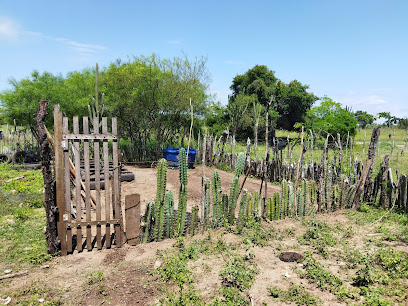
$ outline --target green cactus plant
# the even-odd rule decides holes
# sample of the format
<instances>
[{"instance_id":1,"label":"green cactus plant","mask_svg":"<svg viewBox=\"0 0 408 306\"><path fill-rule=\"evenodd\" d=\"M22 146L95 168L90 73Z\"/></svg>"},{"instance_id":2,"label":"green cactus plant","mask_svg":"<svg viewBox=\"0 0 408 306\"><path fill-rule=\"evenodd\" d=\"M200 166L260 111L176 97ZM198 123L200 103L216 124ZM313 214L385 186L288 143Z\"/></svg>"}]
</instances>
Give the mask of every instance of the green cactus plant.
<instances>
[{"instance_id":1,"label":"green cactus plant","mask_svg":"<svg viewBox=\"0 0 408 306\"><path fill-rule=\"evenodd\" d=\"M252 199L253 206L252 211L253 211L252 213L254 221L258 221L260 220L259 211L259 195L258 191L254 191Z\"/></svg>"},{"instance_id":2,"label":"green cactus plant","mask_svg":"<svg viewBox=\"0 0 408 306\"><path fill-rule=\"evenodd\" d=\"M309 196L311 204L314 205L316 202L317 195L316 184L314 181L311 181L309 184Z\"/></svg>"},{"instance_id":3,"label":"green cactus plant","mask_svg":"<svg viewBox=\"0 0 408 306\"><path fill-rule=\"evenodd\" d=\"M275 207L274 209L273 203L274 203L272 198L268 198L267 209L267 219L272 220L270 221L274 220L274 213Z\"/></svg>"},{"instance_id":4,"label":"green cactus plant","mask_svg":"<svg viewBox=\"0 0 408 306\"><path fill-rule=\"evenodd\" d=\"M308 182L304 179L303 179L301 187L302 197L303 202L303 206L302 213L303 211L303 216L305 216L307 215L307 211L308 195Z\"/></svg>"},{"instance_id":5,"label":"green cactus plant","mask_svg":"<svg viewBox=\"0 0 408 306\"><path fill-rule=\"evenodd\" d=\"M273 197L274 216L273 220L277 220L281 219L281 205L280 196L278 192L274 192Z\"/></svg>"},{"instance_id":6,"label":"green cactus plant","mask_svg":"<svg viewBox=\"0 0 408 306\"><path fill-rule=\"evenodd\" d=\"M187 204L187 181L188 183L187 174L187 158L186 153L184 148L179 149L179 175L180 183L179 196L179 200L177 216L177 233L179 237L183 236L185 229L186 212Z\"/></svg>"},{"instance_id":7,"label":"green cactus plant","mask_svg":"<svg viewBox=\"0 0 408 306\"><path fill-rule=\"evenodd\" d=\"M169 238L173 238L174 234L174 197L172 191L170 190L166 195L165 205L166 221L166 237Z\"/></svg>"},{"instance_id":8,"label":"green cactus plant","mask_svg":"<svg viewBox=\"0 0 408 306\"><path fill-rule=\"evenodd\" d=\"M288 200L288 215L289 217L293 217L294 213L294 203L295 197L293 185L294 184L290 183L288 185L288 191L289 195Z\"/></svg>"},{"instance_id":9,"label":"green cactus plant","mask_svg":"<svg viewBox=\"0 0 408 306\"><path fill-rule=\"evenodd\" d=\"M289 190L288 183L284 178L281 183L282 193L281 201L282 203L282 210L283 216L287 216L288 215L289 199Z\"/></svg>"},{"instance_id":10,"label":"green cactus plant","mask_svg":"<svg viewBox=\"0 0 408 306\"><path fill-rule=\"evenodd\" d=\"M198 214L199 208L196 204L192 209L191 221L189 229L190 235L193 236L198 233L198 220L199 222Z\"/></svg>"},{"instance_id":11,"label":"green cactus plant","mask_svg":"<svg viewBox=\"0 0 408 306\"><path fill-rule=\"evenodd\" d=\"M334 186L332 193L332 200L331 211L336 211L338 209L339 203L339 189L337 184L336 186Z\"/></svg>"},{"instance_id":12,"label":"green cactus plant","mask_svg":"<svg viewBox=\"0 0 408 306\"><path fill-rule=\"evenodd\" d=\"M144 229L142 239L142 243L146 243L150 241L151 227L152 222L151 221L153 214L154 207L154 203L152 202L148 202L150 203L147 203L145 212L144 217Z\"/></svg>"},{"instance_id":13,"label":"green cactus plant","mask_svg":"<svg viewBox=\"0 0 408 306\"><path fill-rule=\"evenodd\" d=\"M213 227L216 228L220 226L221 226L221 222L223 218L222 196L221 191L221 181L220 176L218 170L214 169L212 176L212 182L213 204Z\"/></svg>"},{"instance_id":14,"label":"green cactus plant","mask_svg":"<svg viewBox=\"0 0 408 306\"><path fill-rule=\"evenodd\" d=\"M245 189L243 189L240 203L239 214L238 220L237 227L238 232L241 232L246 223L247 217L247 210L246 208L248 200L248 191Z\"/></svg>"},{"instance_id":15,"label":"green cactus plant","mask_svg":"<svg viewBox=\"0 0 408 306\"><path fill-rule=\"evenodd\" d=\"M233 225L235 221L235 210L237 203L239 191L239 178L243 170L244 166L245 159L245 155L242 151L238 156L233 179L231 185L230 189L229 204L229 222L232 226Z\"/></svg>"},{"instance_id":16,"label":"green cactus plant","mask_svg":"<svg viewBox=\"0 0 408 306\"><path fill-rule=\"evenodd\" d=\"M167 161L163 158L158 161L157 178L157 190L154 210L155 214L154 221L154 239L157 241L161 241L163 233L164 222L165 204L166 179L167 171Z\"/></svg>"},{"instance_id":17,"label":"green cactus plant","mask_svg":"<svg viewBox=\"0 0 408 306\"><path fill-rule=\"evenodd\" d=\"M210 181L207 177L205 180L204 193L205 191L204 214L204 221L203 219L204 225L204 229L209 229L211 225L210 212L211 214L211 204L210 185Z\"/></svg>"},{"instance_id":18,"label":"green cactus plant","mask_svg":"<svg viewBox=\"0 0 408 306\"><path fill-rule=\"evenodd\" d=\"M301 217L304 216L303 211L304 205L303 200L303 196L302 192L300 188L298 188L296 192L296 196L297 212L297 216Z\"/></svg>"},{"instance_id":19,"label":"green cactus plant","mask_svg":"<svg viewBox=\"0 0 408 306\"><path fill-rule=\"evenodd\" d=\"M228 222L228 215L229 207L228 209L229 202L228 195L224 194L222 194L222 201L223 213L222 217L223 217L221 225L225 227Z\"/></svg>"}]
</instances>

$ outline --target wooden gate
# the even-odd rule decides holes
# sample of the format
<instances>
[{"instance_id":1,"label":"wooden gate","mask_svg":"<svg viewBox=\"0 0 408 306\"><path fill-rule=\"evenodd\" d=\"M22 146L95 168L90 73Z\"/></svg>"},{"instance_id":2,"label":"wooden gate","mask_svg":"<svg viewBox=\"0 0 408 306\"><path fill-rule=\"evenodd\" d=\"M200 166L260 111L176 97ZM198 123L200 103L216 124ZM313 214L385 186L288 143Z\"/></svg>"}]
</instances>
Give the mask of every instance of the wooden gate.
<instances>
[{"instance_id":1,"label":"wooden gate","mask_svg":"<svg viewBox=\"0 0 408 306\"><path fill-rule=\"evenodd\" d=\"M90 251L96 246L99 250L104 246L109 249L112 245L119 247L124 243L123 230L123 220L121 210L121 196L120 167L118 157L118 143L117 122L116 118L112 118L109 127L107 118L103 117L101 122L95 117L90 123L88 117L83 117L82 122L75 116L70 124L68 117L64 117L57 106L54 111L54 124L56 196L59 213L58 224L58 237L61 242L61 256L76 250L81 252L84 248ZM91 192L91 177L94 188Z\"/></svg>"}]
</instances>

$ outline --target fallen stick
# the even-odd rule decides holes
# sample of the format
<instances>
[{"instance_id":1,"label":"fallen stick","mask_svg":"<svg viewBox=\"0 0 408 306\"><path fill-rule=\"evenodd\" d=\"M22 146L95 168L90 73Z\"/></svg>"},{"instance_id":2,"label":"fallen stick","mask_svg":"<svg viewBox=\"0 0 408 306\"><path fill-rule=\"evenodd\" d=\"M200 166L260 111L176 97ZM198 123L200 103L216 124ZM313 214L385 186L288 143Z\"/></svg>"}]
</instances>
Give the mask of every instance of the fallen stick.
<instances>
[{"instance_id":1,"label":"fallen stick","mask_svg":"<svg viewBox=\"0 0 408 306\"><path fill-rule=\"evenodd\" d=\"M26 176L24 175L22 176L17 177L4 181L4 183L8 183L15 180L20 180L24 178Z\"/></svg>"},{"instance_id":2,"label":"fallen stick","mask_svg":"<svg viewBox=\"0 0 408 306\"><path fill-rule=\"evenodd\" d=\"M17 277L23 276L28 274L28 271L27 270L23 270L25 271L17 272L12 274L8 274L6 275L0 276L0 280L1 280Z\"/></svg>"}]
</instances>

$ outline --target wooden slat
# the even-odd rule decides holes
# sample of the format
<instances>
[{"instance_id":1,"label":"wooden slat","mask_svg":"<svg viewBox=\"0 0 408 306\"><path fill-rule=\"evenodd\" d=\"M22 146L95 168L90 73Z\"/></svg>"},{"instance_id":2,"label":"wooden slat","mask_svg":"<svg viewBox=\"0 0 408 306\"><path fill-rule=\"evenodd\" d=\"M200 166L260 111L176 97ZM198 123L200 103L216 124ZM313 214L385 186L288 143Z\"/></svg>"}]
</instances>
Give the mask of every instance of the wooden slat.
<instances>
[{"instance_id":1,"label":"wooden slat","mask_svg":"<svg viewBox=\"0 0 408 306\"><path fill-rule=\"evenodd\" d=\"M88 134L90 133L84 134L77 134L73 133L75 134L67 134L63 136L63 139L66 140L92 140L96 139L103 140L117 140L117 136L116 135L108 134Z\"/></svg>"},{"instance_id":2,"label":"wooden slat","mask_svg":"<svg viewBox=\"0 0 408 306\"><path fill-rule=\"evenodd\" d=\"M117 139L113 141L112 147L113 155L113 189L112 187L113 201L114 213L113 217L116 219L120 219L121 214L120 207L120 187L119 174L118 151L118 144ZM122 246L122 234L120 226L115 225L115 237L117 246ZM112 133L115 137L117 134L117 119L115 116L112 120Z\"/></svg>"},{"instance_id":3,"label":"wooden slat","mask_svg":"<svg viewBox=\"0 0 408 306\"><path fill-rule=\"evenodd\" d=\"M89 139L84 139L84 155L85 177L85 199L86 217L86 221L91 221L91 217L90 196L90 171L89 148ZM92 236L91 227L87 225L86 236L86 243L88 251L92 250ZM89 130L88 117L83 117L83 130L84 134L88 134Z\"/></svg>"},{"instance_id":4,"label":"wooden slat","mask_svg":"<svg viewBox=\"0 0 408 306\"><path fill-rule=\"evenodd\" d=\"M110 200L111 200L110 196L109 171L109 155L108 140L104 138L103 143L103 162L104 166L105 188L105 217L108 221L110 218ZM106 226L106 247L109 248L111 247L110 226ZM107 133L107 118L103 116L102 121L102 133L105 134Z\"/></svg>"},{"instance_id":5,"label":"wooden slat","mask_svg":"<svg viewBox=\"0 0 408 306\"><path fill-rule=\"evenodd\" d=\"M96 220L101 220L101 211L100 190L101 190L100 183L100 159L99 140L95 139L94 142L94 156L95 178L95 187L96 195L95 199L96 203ZM98 249L102 249L102 243L101 226L97 226L97 232L96 236L97 246ZM99 120L97 117L93 118L93 132L97 134L99 133Z\"/></svg>"},{"instance_id":6,"label":"wooden slat","mask_svg":"<svg viewBox=\"0 0 408 306\"><path fill-rule=\"evenodd\" d=\"M65 186L64 181L64 156L63 149L61 145L62 139L62 127L63 123L62 114L60 111L58 103L54 108L54 143L56 144L54 148L55 160L55 166L56 188L56 201L59 212L58 225L57 223L58 233L58 237L61 242L61 255L66 256L67 254L66 227L64 223L65 205L65 194L64 190Z\"/></svg>"},{"instance_id":7,"label":"wooden slat","mask_svg":"<svg viewBox=\"0 0 408 306\"><path fill-rule=\"evenodd\" d=\"M64 218L67 222L71 222L71 213L72 213L71 209L72 205L71 200L70 177L71 176L70 172L69 155L69 144L66 140L63 147L64 161L64 182L65 202L66 218ZM66 230L67 240L67 252L72 254L72 231L70 227ZM68 118L64 116L63 121L63 127L62 131L63 135L68 133Z\"/></svg>"},{"instance_id":8,"label":"wooden slat","mask_svg":"<svg viewBox=\"0 0 408 306\"><path fill-rule=\"evenodd\" d=\"M80 223L82 214L81 191L81 187L80 164L80 140L74 140L74 149L75 171L76 175L75 179L76 197L76 208L77 212L76 219ZM77 250L82 252L82 232L81 228L77 228ZM79 123L78 118L76 115L73 119L73 131L75 134L79 134Z\"/></svg>"},{"instance_id":9,"label":"wooden slat","mask_svg":"<svg viewBox=\"0 0 408 306\"><path fill-rule=\"evenodd\" d=\"M125 196L125 209L126 229L126 233L127 243L130 245L137 245L140 241L140 210L141 212L140 203L140 194L133 194Z\"/></svg>"},{"instance_id":10,"label":"wooden slat","mask_svg":"<svg viewBox=\"0 0 408 306\"><path fill-rule=\"evenodd\" d=\"M118 219L112 219L110 220L93 220L88 222L86 221L79 222L73 221L72 220L71 225L72 227L81 226L86 226L90 225L92 226L101 225L112 224L116 224L120 223L120 220Z\"/></svg>"}]
</instances>

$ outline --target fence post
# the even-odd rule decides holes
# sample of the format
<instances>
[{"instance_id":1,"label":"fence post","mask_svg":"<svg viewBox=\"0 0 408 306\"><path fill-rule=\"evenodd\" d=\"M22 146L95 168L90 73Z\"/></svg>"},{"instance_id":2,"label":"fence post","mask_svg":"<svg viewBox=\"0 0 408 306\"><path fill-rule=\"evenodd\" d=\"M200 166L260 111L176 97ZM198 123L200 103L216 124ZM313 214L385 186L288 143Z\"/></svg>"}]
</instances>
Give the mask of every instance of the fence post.
<instances>
[{"instance_id":1,"label":"fence post","mask_svg":"<svg viewBox=\"0 0 408 306\"><path fill-rule=\"evenodd\" d=\"M125 209L126 231L126 237L128 245L136 245L140 243L140 234L141 230L140 225L140 214L141 210L140 203L140 194L133 194L125 196Z\"/></svg>"}]
</instances>

